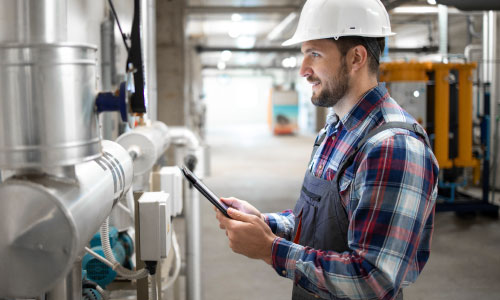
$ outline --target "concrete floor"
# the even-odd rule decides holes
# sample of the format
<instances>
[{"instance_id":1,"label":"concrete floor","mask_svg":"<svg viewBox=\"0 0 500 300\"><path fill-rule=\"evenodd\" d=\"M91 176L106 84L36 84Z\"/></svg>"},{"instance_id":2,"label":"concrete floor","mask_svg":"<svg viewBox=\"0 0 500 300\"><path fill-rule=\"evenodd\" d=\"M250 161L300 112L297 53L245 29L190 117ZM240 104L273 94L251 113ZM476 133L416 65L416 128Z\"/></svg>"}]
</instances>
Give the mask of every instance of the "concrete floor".
<instances>
[{"instance_id":1,"label":"concrete floor","mask_svg":"<svg viewBox=\"0 0 500 300\"><path fill-rule=\"evenodd\" d=\"M296 200L314 137L310 136L295 136L273 137L265 127L235 127L228 129L211 131L208 137L208 142L211 146L211 155L212 175L204 181L220 196L234 196L248 201L264 212L272 212L292 208ZM500 221L479 217L468 220L459 219L452 213L437 214L431 257L417 282L405 290L405 300L431 299L500 299ZM273 269L261 261L252 260L234 253L229 249L225 234L218 227L211 205L202 198L202 210L203 255L202 259L203 293L205 300L221 299L234 300L273 299L289 299L291 294L291 281L278 276Z\"/></svg>"}]
</instances>

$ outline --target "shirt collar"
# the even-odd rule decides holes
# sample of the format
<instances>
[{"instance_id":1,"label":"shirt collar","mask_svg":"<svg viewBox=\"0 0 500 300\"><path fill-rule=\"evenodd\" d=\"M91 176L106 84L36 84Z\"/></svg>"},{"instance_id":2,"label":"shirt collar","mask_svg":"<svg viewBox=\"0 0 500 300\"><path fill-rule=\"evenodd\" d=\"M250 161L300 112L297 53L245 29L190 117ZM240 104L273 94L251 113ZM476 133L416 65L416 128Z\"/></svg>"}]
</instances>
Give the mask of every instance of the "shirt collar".
<instances>
[{"instance_id":1,"label":"shirt collar","mask_svg":"<svg viewBox=\"0 0 500 300\"><path fill-rule=\"evenodd\" d=\"M368 115L384 100L388 98L389 96L388 92L384 84L380 84L366 93L365 93L357 103L340 121L347 130L349 131L357 127L361 122L365 120Z\"/></svg>"}]
</instances>

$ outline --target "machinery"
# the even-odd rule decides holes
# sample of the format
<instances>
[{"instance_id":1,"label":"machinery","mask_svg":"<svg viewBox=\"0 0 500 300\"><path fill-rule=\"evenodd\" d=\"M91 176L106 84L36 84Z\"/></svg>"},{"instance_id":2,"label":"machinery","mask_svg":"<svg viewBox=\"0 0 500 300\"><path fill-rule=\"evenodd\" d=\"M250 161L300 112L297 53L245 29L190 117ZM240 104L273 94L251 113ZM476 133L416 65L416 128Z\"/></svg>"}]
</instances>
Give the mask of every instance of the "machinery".
<instances>
[{"instance_id":1,"label":"machinery","mask_svg":"<svg viewBox=\"0 0 500 300\"><path fill-rule=\"evenodd\" d=\"M134 0L131 38L122 32L127 56L123 81L115 85L117 91L99 91L97 46L73 42L68 35L70 6L80 0L0 0L0 108L0 280L0 299L108 299L111 290L127 290L139 299L162 299L165 290L171 287L181 272L180 251L171 221L174 216L186 216L188 244L192 250L186 258L187 271L182 274L188 277L189 299L200 299L199 199L184 186L176 167L166 167L165 151L172 147L175 153L171 166L190 161L194 170L197 161L203 162L202 151L198 138L187 128L169 128L164 123L150 120L147 106L156 99L148 99L148 88L155 86L154 76L147 76L155 62L150 56L144 65L143 46L147 49L152 42L141 45L141 8L147 1ZM121 118L117 141L103 140L98 113L118 111ZM112 2L103 1L101 6L105 6L118 18ZM195 169L202 175L204 167ZM100 47L110 46L103 42ZM165 270L162 275L162 262Z\"/></svg>"},{"instance_id":2,"label":"machinery","mask_svg":"<svg viewBox=\"0 0 500 300\"><path fill-rule=\"evenodd\" d=\"M392 96L399 101L399 104L417 119L427 131L436 157L440 167L439 196L440 200L437 204L436 211L454 211L463 212L480 211L498 214L498 206L491 204L489 199L490 183L489 173L490 157L490 105L489 92L487 86L480 86L483 90L484 96L482 105L474 104L473 89L474 70L478 67L475 63L444 63L422 62L390 62L381 65L381 81L387 82ZM482 190L482 195L478 200L462 192L465 187L480 186ZM475 130L477 124L480 130Z\"/></svg>"}]
</instances>

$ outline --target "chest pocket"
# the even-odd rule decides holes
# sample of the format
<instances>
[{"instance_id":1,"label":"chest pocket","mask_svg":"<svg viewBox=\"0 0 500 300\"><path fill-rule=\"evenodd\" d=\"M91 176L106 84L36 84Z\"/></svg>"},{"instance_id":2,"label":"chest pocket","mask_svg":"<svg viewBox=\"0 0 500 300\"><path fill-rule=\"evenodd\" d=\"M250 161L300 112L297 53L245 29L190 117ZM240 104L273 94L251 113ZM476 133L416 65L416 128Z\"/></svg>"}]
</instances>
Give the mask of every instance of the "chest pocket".
<instances>
[{"instance_id":1,"label":"chest pocket","mask_svg":"<svg viewBox=\"0 0 500 300\"><path fill-rule=\"evenodd\" d=\"M350 186L354 179L354 173L355 167L356 166L352 165L348 167L341 176L339 182L339 191L340 193L344 193Z\"/></svg>"}]
</instances>

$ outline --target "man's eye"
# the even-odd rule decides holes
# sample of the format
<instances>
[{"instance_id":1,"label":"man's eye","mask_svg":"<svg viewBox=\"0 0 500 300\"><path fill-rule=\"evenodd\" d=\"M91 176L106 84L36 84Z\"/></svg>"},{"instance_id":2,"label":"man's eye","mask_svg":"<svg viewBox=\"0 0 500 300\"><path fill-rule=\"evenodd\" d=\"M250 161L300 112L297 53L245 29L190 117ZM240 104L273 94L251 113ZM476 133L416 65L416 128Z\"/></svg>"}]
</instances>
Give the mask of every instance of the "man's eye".
<instances>
[{"instance_id":1,"label":"man's eye","mask_svg":"<svg viewBox=\"0 0 500 300\"><path fill-rule=\"evenodd\" d=\"M313 52L311 53L312 57L319 57L319 54L315 52Z\"/></svg>"}]
</instances>

